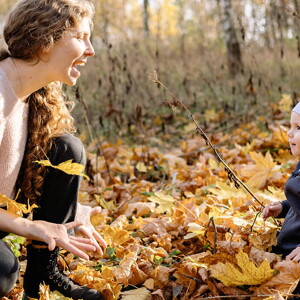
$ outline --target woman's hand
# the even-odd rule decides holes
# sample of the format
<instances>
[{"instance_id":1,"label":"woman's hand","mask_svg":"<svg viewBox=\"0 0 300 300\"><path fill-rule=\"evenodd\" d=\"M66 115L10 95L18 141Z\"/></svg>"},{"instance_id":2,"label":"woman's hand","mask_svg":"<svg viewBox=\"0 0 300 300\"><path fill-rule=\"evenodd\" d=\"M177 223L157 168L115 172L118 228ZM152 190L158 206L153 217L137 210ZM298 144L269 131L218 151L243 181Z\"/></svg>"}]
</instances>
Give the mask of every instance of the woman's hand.
<instances>
[{"instance_id":1,"label":"woman's hand","mask_svg":"<svg viewBox=\"0 0 300 300\"><path fill-rule=\"evenodd\" d=\"M282 202L273 202L275 203L268 204L264 209L262 213L262 216L265 221L268 217L277 217L282 211L283 207L281 203Z\"/></svg>"},{"instance_id":2,"label":"woman's hand","mask_svg":"<svg viewBox=\"0 0 300 300\"><path fill-rule=\"evenodd\" d=\"M28 219L23 218L10 212L0 208L0 229L6 232L10 232L30 239L41 241L47 243L50 251L54 249L56 246L61 247L68 251L85 259L89 259L88 255L83 251L96 251L96 247L93 240L84 238L74 237L69 236L67 230L76 227L81 226L83 223L79 221L76 221L65 224L57 224L44 221L32 221Z\"/></svg>"},{"instance_id":3,"label":"woman's hand","mask_svg":"<svg viewBox=\"0 0 300 300\"><path fill-rule=\"evenodd\" d=\"M77 211L76 215L75 220L80 222L83 224L76 228L76 233L80 233L83 237L90 239L95 247L97 252L101 255L103 255L103 252L102 247L105 250L107 246L105 242L98 232L96 231L94 227L91 223L90 221L90 217L95 214L101 213L101 207L94 207L94 208L78 203ZM101 244L102 248L100 247Z\"/></svg>"},{"instance_id":4,"label":"woman's hand","mask_svg":"<svg viewBox=\"0 0 300 300\"><path fill-rule=\"evenodd\" d=\"M286 256L287 261L288 260L291 260L300 261L300 247L295 248L288 256Z\"/></svg>"},{"instance_id":5,"label":"woman's hand","mask_svg":"<svg viewBox=\"0 0 300 300\"><path fill-rule=\"evenodd\" d=\"M27 238L42 241L48 244L48 249L51 251L57 246L62 248L80 257L88 260L89 256L82 250L89 251L96 251L96 247L94 246L94 242L90 239L83 238L71 236L69 236L67 230L82 225L82 222L76 221L64 224L57 224L44 221L33 221L25 220L30 222L29 225L28 233L26 236Z\"/></svg>"}]
</instances>

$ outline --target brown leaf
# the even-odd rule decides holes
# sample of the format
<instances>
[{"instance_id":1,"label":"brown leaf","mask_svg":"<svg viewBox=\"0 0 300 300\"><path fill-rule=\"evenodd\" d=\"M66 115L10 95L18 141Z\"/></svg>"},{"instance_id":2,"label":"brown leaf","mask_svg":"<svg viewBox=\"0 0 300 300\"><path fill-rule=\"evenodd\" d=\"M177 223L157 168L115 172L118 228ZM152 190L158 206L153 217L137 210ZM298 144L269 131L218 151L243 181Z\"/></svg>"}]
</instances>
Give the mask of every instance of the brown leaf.
<instances>
[{"instance_id":1,"label":"brown leaf","mask_svg":"<svg viewBox=\"0 0 300 300\"><path fill-rule=\"evenodd\" d=\"M249 255L250 259L256 263L258 265L260 265L266 258L270 265L271 264L278 262L282 260L280 256L273 253L268 252L256 249L255 247L251 247Z\"/></svg>"},{"instance_id":2,"label":"brown leaf","mask_svg":"<svg viewBox=\"0 0 300 300\"><path fill-rule=\"evenodd\" d=\"M289 260L284 260L284 261L277 263L274 268L279 271L279 274L275 276L265 283L259 287L255 289L254 289L258 295L262 289L263 291L266 287L269 291L270 290L274 289L285 293L291 293L295 289L296 285L299 280L300 276L300 265L298 262Z\"/></svg>"},{"instance_id":3,"label":"brown leaf","mask_svg":"<svg viewBox=\"0 0 300 300\"><path fill-rule=\"evenodd\" d=\"M125 212L124 213L127 218L131 217L134 215L137 217L147 215L151 212L155 211L155 203L143 202L138 202L134 203L129 203L127 208Z\"/></svg>"},{"instance_id":4,"label":"brown leaf","mask_svg":"<svg viewBox=\"0 0 300 300\"><path fill-rule=\"evenodd\" d=\"M148 218L144 219L144 224L141 229L145 234L146 236L150 236L154 234L160 235L167 234L166 226L166 222L160 219L156 218Z\"/></svg>"},{"instance_id":5,"label":"brown leaf","mask_svg":"<svg viewBox=\"0 0 300 300\"><path fill-rule=\"evenodd\" d=\"M157 266L153 271L150 276L154 279L154 288L164 288L170 284L170 281L169 276L174 272L175 268L171 268L163 266Z\"/></svg>"},{"instance_id":6,"label":"brown leaf","mask_svg":"<svg viewBox=\"0 0 300 300\"><path fill-rule=\"evenodd\" d=\"M118 268L115 269L114 274L118 282L123 284L124 286L128 286L129 280L131 274L131 270L134 263L136 262L137 258L137 253L132 252L132 253L127 254L120 263Z\"/></svg>"},{"instance_id":7,"label":"brown leaf","mask_svg":"<svg viewBox=\"0 0 300 300\"><path fill-rule=\"evenodd\" d=\"M123 291L121 300L147 300L151 299L151 293L145 288L143 287L141 288L134 289L127 291L124 292Z\"/></svg>"},{"instance_id":8,"label":"brown leaf","mask_svg":"<svg viewBox=\"0 0 300 300\"><path fill-rule=\"evenodd\" d=\"M161 289L160 289L156 290L157 291L151 293L152 299L155 300L165 300L163 293Z\"/></svg>"}]
</instances>

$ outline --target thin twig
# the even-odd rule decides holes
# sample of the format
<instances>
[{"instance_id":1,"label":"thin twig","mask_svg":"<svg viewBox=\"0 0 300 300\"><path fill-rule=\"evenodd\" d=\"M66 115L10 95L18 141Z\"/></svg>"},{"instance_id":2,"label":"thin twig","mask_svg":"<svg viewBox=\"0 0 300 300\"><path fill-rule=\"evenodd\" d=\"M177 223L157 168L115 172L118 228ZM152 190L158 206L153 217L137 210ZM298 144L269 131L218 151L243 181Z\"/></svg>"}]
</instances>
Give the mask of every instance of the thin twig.
<instances>
[{"instance_id":1,"label":"thin twig","mask_svg":"<svg viewBox=\"0 0 300 300\"><path fill-rule=\"evenodd\" d=\"M258 215L262 212L260 211L258 212L257 212L254 219L252 224L250 228L250 232L254 231L253 230L253 228L257 219Z\"/></svg>"},{"instance_id":2,"label":"thin twig","mask_svg":"<svg viewBox=\"0 0 300 300\"><path fill-rule=\"evenodd\" d=\"M196 131L203 137L207 145L211 146L210 147L213 151L218 160L225 166L225 171L227 172L229 180L234 182L236 188L239 188L241 186L251 195L256 202L260 204L261 207L265 207L263 203L257 199L257 198L242 180L239 179L239 178L234 172L226 163L222 158L216 147L214 146L206 134L198 124L195 119L194 116L186 106L159 80L156 71L154 71L153 74L149 75L149 79L153 82L163 87L172 98L173 100L187 111L190 117L194 123L196 127ZM175 105L171 104L173 103L169 103L171 107Z\"/></svg>"},{"instance_id":3,"label":"thin twig","mask_svg":"<svg viewBox=\"0 0 300 300\"><path fill-rule=\"evenodd\" d=\"M211 222L214 230L214 245L212 253L215 254L217 250L216 248L217 242L217 231L216 226L214 221L214 217L211 217L208 223L207 227L211 226L210 225Z\"/></svg>"},{"instance_id":4,"label":"thin twig","mask_svg":"<svg viewBox=\"0 0 300 300\"><path fill-rule=\"evenodd\" d=\"M178 271L179 274L188 278L196 281L197 282L202 283L200 284L204 284L204 281L199 279L186 274L179 272Z\"/></svg>"}]
</instances>

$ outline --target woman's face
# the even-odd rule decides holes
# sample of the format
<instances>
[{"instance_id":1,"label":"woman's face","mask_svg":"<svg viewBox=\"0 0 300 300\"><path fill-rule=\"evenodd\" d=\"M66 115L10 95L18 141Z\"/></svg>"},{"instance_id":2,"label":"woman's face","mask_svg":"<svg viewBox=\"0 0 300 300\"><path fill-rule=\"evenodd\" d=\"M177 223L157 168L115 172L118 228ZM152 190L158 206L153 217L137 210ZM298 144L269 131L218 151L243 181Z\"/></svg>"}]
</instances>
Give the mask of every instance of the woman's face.
<instances>
[{"instance_id":1,"label":"woman's face","mask_svg":"<svg viewBox=\"0 0 300 300\"><path fill-rule=\"evenodd\" d=\"M79 66L83 66L87 62L87 58L95 55L94 50L90 40L91 31L90 28L90 19L85 16L76 28L72 29L64 34L51 48L45 51L43 59L47 64L47 74L49 82L55 81L59 81L71 86L75 85L77 80L80 76Z\"/></svg>"}]
</instances>

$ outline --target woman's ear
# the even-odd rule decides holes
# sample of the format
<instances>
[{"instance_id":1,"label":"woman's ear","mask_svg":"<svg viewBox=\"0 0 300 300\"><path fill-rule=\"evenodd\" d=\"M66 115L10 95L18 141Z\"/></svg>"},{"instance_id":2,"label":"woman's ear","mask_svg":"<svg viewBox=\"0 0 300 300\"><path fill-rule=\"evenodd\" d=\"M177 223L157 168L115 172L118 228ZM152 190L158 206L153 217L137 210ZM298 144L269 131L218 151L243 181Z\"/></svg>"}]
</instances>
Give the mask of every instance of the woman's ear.
<instances>
[{"instance_id":1,"label":"woman's ear","mask_svg":"<svg viewBox=\"0 0 300 300\"><path fill-rule=\"evenodd\" d=\"M52 46L42 46L42 48L40 50L38 55L39 59L39 60L46 61L49 59L50 49L51 51Z\"/></svg>"},{"instance_id":2,"label":"woman's ear","mask_svg":"<svg viewBox=\"0 0 300 300\"><path fill-rule=\"evenodd\" d=\"M40 50L40 55L43 56L41 55L45 55L49 54L50 50L52 47L50 46L42 46Z\"/></svg>"}]
</instances>

